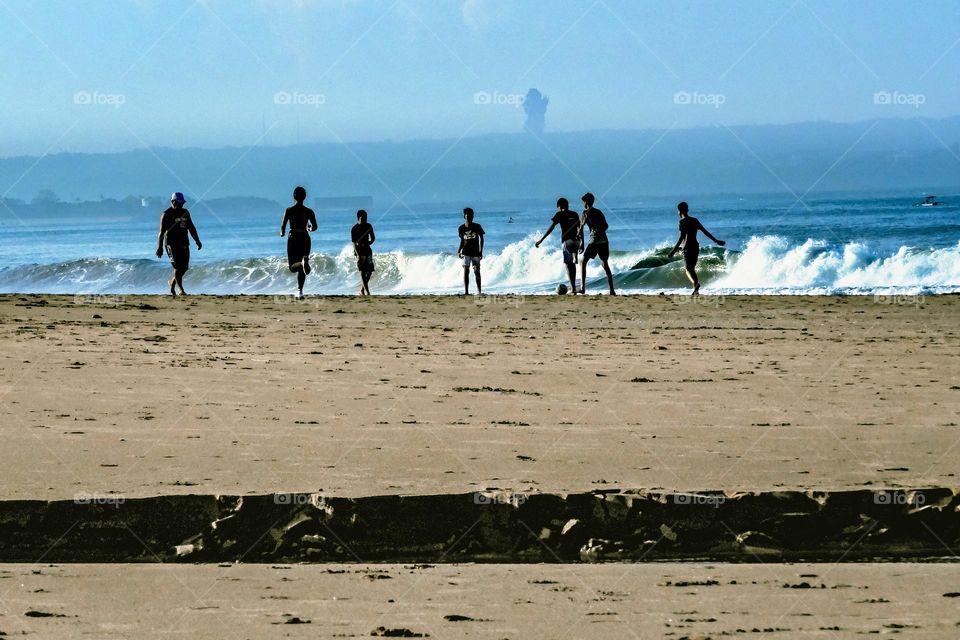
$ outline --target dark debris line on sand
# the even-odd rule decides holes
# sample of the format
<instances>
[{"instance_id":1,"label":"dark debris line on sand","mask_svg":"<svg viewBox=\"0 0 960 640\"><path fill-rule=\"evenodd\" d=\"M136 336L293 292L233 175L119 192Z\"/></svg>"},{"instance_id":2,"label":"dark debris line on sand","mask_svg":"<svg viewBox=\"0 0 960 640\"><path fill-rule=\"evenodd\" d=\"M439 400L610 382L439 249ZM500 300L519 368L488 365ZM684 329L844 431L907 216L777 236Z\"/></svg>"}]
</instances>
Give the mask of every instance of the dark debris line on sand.
<instances>
[{"instance_id":1,"label":"dark debris line on sand","mask_svg":"<svg viewBox=\"0 0 960 640\"><path fill-rule=\"evenodd\" d=\"M939 488L908 491L858 490L830 492L690 493L606 490L570 495L538 494L522 495L495 490L469 494L340 498L316 494L272 494L260 496L170 496L129 500L117 505L77 505L73 501L0 501L0 521L7 523L0 545L0 562L26 562L44 552L48 561L117 562L189 561L194 562L350 562L360 556L368 561L401 562L436 559L437 549L445 549L444 562L490 560L550 562L640 560L686 560L753 561L760 557L782 561L857 561L871 559L932 559L944 556L944 546L960 542L960 489ZM132 528L158 556L146 553L142 543L128 534ZM62 534L73 521L79 525Z\"/></svg>"}]
</instances>

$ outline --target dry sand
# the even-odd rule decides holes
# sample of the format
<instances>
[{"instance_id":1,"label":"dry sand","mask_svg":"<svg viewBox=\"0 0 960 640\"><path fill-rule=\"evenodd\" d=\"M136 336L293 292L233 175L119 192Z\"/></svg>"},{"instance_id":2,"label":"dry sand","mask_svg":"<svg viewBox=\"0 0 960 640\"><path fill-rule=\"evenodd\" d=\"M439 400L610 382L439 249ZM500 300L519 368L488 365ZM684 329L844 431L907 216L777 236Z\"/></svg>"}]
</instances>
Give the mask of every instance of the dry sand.
<instances>
[{"instance_id":1,"label":"dry sand","mask_svg":"<svg viewBox=\"0 0 960 640\"><path fill-rule=\"evenodd\" d=\"M813 638L836 639L878 635L920 639L957 637L960 619L960 586L955 565L750 565L636 564L632 565L464 565L415 566L391 565L198 566L140 565L0 565L0 630L12 637L25 633L37 638L152 638L231 639L280 637L329 638L369 637L375 629L407 630L437 638L559 638Z\"/></svg>"},{"instance_id":2,"label":"dry sand","mask_svg":"<svg viewBox=\"0 0 960 640\"><path fill-rule=\"evenodd\" d=\"M128 497L183 493L263 493L273 491L321 491L338 496L456 493L491 487L520 491L586 491L603 488L739 489L957 486L960 433L960 316L957 297L899 298L703 297L697 302L671 297L495 297L319 298L298 302L288 297L94 297L0 295L0 437L0 498L68 499L79 493L118 493Z\"/></svg>"}]
</instances>

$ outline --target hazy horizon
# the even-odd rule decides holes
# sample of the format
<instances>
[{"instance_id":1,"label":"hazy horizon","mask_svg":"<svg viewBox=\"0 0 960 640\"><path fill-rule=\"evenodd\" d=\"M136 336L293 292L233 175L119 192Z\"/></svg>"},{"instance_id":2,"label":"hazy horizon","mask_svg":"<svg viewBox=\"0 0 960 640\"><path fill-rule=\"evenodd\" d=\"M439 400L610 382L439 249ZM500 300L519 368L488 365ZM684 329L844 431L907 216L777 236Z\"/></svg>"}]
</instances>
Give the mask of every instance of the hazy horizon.
<instances>
[{"instance_id":1,"label":"hazy horizon","mask_svg":"<svg viewBox=\"0 0 960 640\"><path fill-rule=\"evenodd\" d=\"M0 136L0 157L69 152L113 152L144 148L209 149L319 143L437 140L523 131L526 124L555 133L600 130L668 130L715 126L776 125L820 121L851 123L882 118L943 118L958 115L960 55L956 33L960 12L953 2L931 2L919 7L886 2L863 7L812 0L744 1L737 5L684 2L639 5L625 0L557 1L547 11L535 4L485 0L432 1L428 0L258 0L248 3L191 0L64 3L53 0L7 0L0 5L1 66L9 88L0 98L5 127ZM537 89L546 98L522 104L530 89Z\"/></svg>"}]
</instances>

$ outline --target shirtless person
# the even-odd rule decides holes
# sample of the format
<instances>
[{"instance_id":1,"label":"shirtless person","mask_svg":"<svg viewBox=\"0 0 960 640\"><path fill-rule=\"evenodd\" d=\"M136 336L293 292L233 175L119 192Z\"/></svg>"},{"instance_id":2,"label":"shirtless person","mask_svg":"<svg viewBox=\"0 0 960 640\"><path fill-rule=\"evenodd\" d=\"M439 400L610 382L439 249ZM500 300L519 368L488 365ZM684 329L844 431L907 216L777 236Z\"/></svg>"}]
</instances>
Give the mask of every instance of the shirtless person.
<instances>
[{"instance_id":1,"label":"shirtless person","mask_svg":"<svg viewBox=\"0 0 960 640\"><path fill-rule=\"evenodd\" d=\"M351 237L357 259L357 264L361 277L361 295L370 295L369 281L375 269L371 245L375 242L376 238L373 226L367 222L367 212L361 209L357 213L357 222L351 230Z\"/></svg>"},{"instance_id":2,"label":"shirtless person","mask_svg":"<svg viewBox=\"0 0 960 640\"><path fill-rule=\"evenodd\" d=\"M685 266L685 272L694 287L692 294L694 296L699 294L700 285L696 271L696 265L699 257L700 247L697 238L698 231L702 231L711 240L721 247L725 245L725 241L716 239L710 232L706 230L697 218L689 216L687 202L680 202L677 206L678 215L680 219L679 226L679 239L667 257L672 257L682 246Z\"/></svg>"},{"instance_id":3,"label":"shirtless person","mask_svg":"<svg viewBox=\"0 0 960 640\"><path fill-rule=\"evenodd\" d=\"M189 211L184 206L186 197L180 192L175 192L171 197L171 205L161 216L156 254L158 258L162 257L165 248L173 269L173 276L168 282L170 294L176 296L178 288L180 295L186 295L182 283L183 276L189 268L190 254L189 237L192 236L198 251L203 248Z\"/></svg>"},{"instance_id":4,"label":"shirtless person","mask_svg":"<svg viewBox=\"0 0 960 640\"><path fill-rule=\"evenodd\" d=\"M307 195L306 191L303 187L299 186L293 191L294 205L286 209L281 225L280 236L284 237L286 233L286 225L290 224L290 232L287 244L288 262L290 271L297 273L298 281L298 298L303 299L303 289L306 277L310 272L309 258L311 247L311 239L309 233L316 230L318 226L314 212L303 204Z\"/></svg>"},{"instance_id":5,"label":"shirtless person","mask_svg":"<svg viewBox=\"0 0 960 640\"><path fill-rule=\"evenodd\" d=\"M566 198L560 198L557 202L557 210L551 221L551 225L540 239L534 244L538 249L558 224L561 229L561 238L563 258L570 284L570 290L572 294L576 294L576 266L580 243L579 230L579 216L574 212L569 210L569 204Z\"/></svg>"}]
</instances>

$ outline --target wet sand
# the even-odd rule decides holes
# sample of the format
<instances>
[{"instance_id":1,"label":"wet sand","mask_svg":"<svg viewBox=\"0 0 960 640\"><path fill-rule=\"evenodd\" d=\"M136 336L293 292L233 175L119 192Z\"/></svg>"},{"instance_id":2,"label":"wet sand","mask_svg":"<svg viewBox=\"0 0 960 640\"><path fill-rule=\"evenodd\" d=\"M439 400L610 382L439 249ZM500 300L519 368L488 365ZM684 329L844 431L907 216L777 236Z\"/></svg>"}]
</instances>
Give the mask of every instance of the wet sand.
<instances>
[{"instance_id":1,"label":"wet sand","mask_svg":"<svg viewBox=\"0 0 960 640\"><path fill-rule=\"evenodd\" d=\"M78 637L117 638L362 638L382 627L402 637L402 630L435 638L834 638L894 635L903 638L955 638L960 621L960 586L955 565L907 564L855 565L758 565L636 564L632 565L198 565L0 565L0 631L11 637L73 638Z\"/></svg>"},{"instance_id":2,"label":"wet sand","mask_svg":"<svg viewBox=\"0 0 960 640\"><path fill-rule=\"evenodd\" d=\"M956 486L960 465L960 316L957 296L917 298L702 297L698 302L668 297L499 297L316 298L298 302L288 297L93 297L0 295L0 437L0 499L69 499L79 494L155 495L319 491L338 496L458 493L490 488L518 491L575 492L614 488L751 490Z\"/></svg>"}]
</instances>

